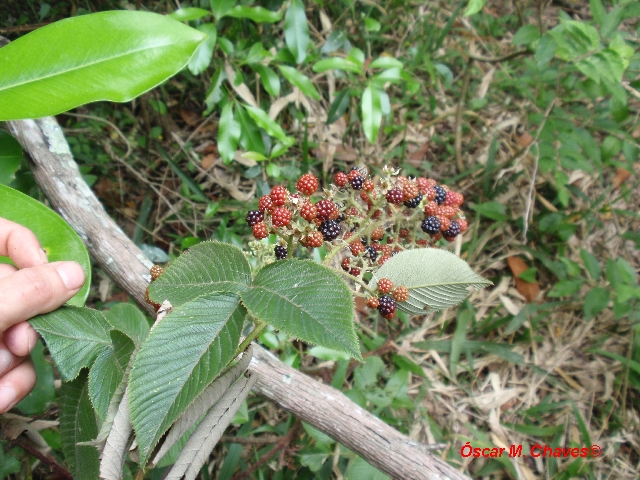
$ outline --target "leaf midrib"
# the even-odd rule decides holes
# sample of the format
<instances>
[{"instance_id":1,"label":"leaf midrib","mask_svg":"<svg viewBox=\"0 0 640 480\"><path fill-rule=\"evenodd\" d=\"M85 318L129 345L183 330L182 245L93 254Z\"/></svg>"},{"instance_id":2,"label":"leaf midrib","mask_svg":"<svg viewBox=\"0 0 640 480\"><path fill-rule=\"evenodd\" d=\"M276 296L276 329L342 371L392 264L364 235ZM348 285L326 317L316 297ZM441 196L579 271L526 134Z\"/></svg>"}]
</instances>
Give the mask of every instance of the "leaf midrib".
<instances>
[{"instance_id":1,"label":"leaf midrib","mask_svg":"<svg viewBox=\"0 0 640 480\"><path fill-rule=\"evenodd\" d=\"M132 50L125 53L102 58L98 61L83 64L76 67L65 70L60 70L51 74L40 77L19 83L11 84L5 87L0 86L0 92L23 86L32 83L36 83L39 81L43 81L53 77L65 75L84 68L88 68L101 63L105 63L113 60L122 58L141 52L154 49L161 48L175 44L177 42L172 42L168 43L160 44L148 47Z\"/></svg>"}]
</instances>

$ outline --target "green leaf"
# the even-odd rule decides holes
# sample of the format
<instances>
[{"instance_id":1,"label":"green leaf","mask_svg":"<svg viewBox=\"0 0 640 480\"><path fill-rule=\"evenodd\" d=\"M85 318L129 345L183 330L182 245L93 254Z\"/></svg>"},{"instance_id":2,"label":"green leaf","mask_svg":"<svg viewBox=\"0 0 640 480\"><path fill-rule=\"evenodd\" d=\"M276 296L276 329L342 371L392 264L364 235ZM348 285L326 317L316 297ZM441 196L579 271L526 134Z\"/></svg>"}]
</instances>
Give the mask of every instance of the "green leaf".
<instances>
[{"instance_id":1,"label":"green leaf","mask_svg":"<svg viewBox=\"0 0 640 480\"><path fill-rule=\"evenodd\" d=\"M269 159L274 159L283 154L295 143L295 139L292 137L288 137L288 139L286 142L282 143L279 142L274 145L270 153Z\"/></svg>"},{"instance_id":2,"label":"green leaf","mask_svg":"<svg viewBox=\"0 0 640 480\"><path fill-rule=\"evenodd\" d=\"M346 480L359 480L363 479L372 480L388 480L391 478L380 471L360 457L359 456L354 459L349 468L347 478Z\"/></svg>"},{"instance_id":3,"label":"green leaf","mask_svg":"<svg viewBox=\"0 0 640 480\"><path fill-rule=\"evenodd\" d=\"M601 80L613 83L617 83L621 81L625 68L625 63L622 57L614 50L610 49L606 49L583 59L576 63L576 67L584 74L599 84Z\"/></svg>"},{"instance_id":4,"label":"green leaf","mask_svg":"<svg viewBox=\"0 0 640 480\"><path fill-rule=\"evenodd\" d=\"M138 347L144 340L149 332L149 325L145 316L135 305L124 303L119 303L107 310L103 312L105 318L112 328L121 332L128 336Z\"/></svg>"},{"instance_id":5,"label":"green leaf","mask_svg":"<svg viewBox=\"0 0 640 480\"><path fill-rule=\"evenodd\" d=\"M109 325L99 311L86 308L64 306L52 312L34 317L29 321L35 330L42 336L57 367L63 380L68 381L74 379L79 373L82 368L89 368L100 353L111 347L111 340L109 336Z\"/></svg>"},{"instance_id":6,"label":"green leaf","mask_svg":"<svg viewBox=\"0 0 640 480\"><path fill-rule=\"evenodd\" d=\"M329 125L333 123L343 116L347 109L350 103L351 98L350 89L348 87L336 93L334 100L327 115L327 119L326 124Z\"/></svg>"},{"instance_id":7,"label":"green leaf","mask_svg":"<svg viewBox=\"0 0 640 480\"><path fill-rule=\"evenodd\" d=\"M486 0L469 0L469 2L463 16L468 16L473 15L481 11L484 6L486 2Z\"/></svg>"},{"instance_id":8,"label":"green leaf","mask_svg":"<svg viewBox=\"0 0 640 480\"><path fill-rule=\"evenodd\" d=\"M375 143L382 120L382 112L381 91L372 84L369 84L363 93L361 106L362 114L362 119L363 129L366 137L370 143Z\"/></svg>"},{"instance_id":9,"label":"green leaf","mask_svg":"<svg viewBox=\"0 0 640 480\"><path fill-rule=\"evenodd\" d=\"M582 278L572 279L562 280L555 284L552 288L547 295L550 297L555 298L565 296L572 295L578 291L584 283L585 280Z\"/></svg>"},{"instance_id":10,"label":"green leaf","mask_svg":"<svg viewBox=\"0 0 640 480\"><path fill-rule=\"evenodd\" d=\"M159 303L168 300L174 308L192 300L202 295L216 293L236 293L248 288L251 282L251 269L242 251L236 247L225 243L215 242L202 242L190 248L171 263L161 276L149 285L149 294L151 299Z\"/></svg>"},{"instance_id":11,"label":"green leaf","mask_svg":"<svg viewBox=\"0 0 640 480\"><path fill-rule=\"evenodd\" d=\"M385 370L385 364L379 356L369 356L362 364L358 365L354 371L354 380L356 388L360 390L366 390L376 385L378 381L378 376Z\"/></svg>"},{"instance_id":12,"label":"green leaf","mask_svg":"<svg viewBox=\"0 0 640 480\"><path fill-rule=\"evenodd\" d=\"M504 212L505 212L505 206L503 203L495 201L478 204L471 204L469 207L478 213L490 219L498 221L503 221L507 219L507 217Z\"/></svg>"},{"instance_id":13,"label":"green leaf","mask_svg":"<svg viewBox=\"0 0 640 480\"><path fill-rule=\"evenodd\" d=\"M595 28L585 22L569 20L565 20L548 32L554 39L557 45L556 55L561 59L567 61L575 61L580 57L596 49L600 43L600 36Z\"/></svg>"},{"instance_id":14,"label":"green leaf","mask_svg":"<svg viewBox=\"0 0 640 480\"><path fill-rule=\"evenodd\" d=\"M367 31L372 32L376 32L380 31L381 25L378 21L372 18L368 17L367 16L364 20Z\"/></svg>"},{"instance_id":15,"label":"green leaf","mask_svg":"<svg viewBox=\"0 0 640 480\"><path fill-rule=\"evenodd\" d=\"M22 160L23 154L22 148L18 141L6 132L0 130L0 184L9 185L15 178L15 173L19 168Z\"/></svg>"},{"instance_id":16,"label":"green leaf","mask_svg":"<svg viewBox=\"0 0 640 480\"><path fill-rule=\"evenodd\" d=\"M246 152L242 154L242 157L251 160L257 161L257 162L261 161L268 160L268 157L265 156L260 153L256 152Z\"/></svg>"},{"instance_id":17,"label":"green leaf","mask_svg":"<svg viewBox=\"0 0 640 480\"><path fill-rule=\"evenodd\" d=\"M532 283L536 281L536 277L537 269L535 268L528 268L528 269L521 273L518 277L519 278L527 282L528 282Z\"/></svg>"},{"instance_id":18,"label":"green leaf","mask_svg":"<svg viewBox=\"0 0 640 480\"><path fill-rule=\"evenodd\" d=\"M597 24L601 26L607 13L605 8L601 1L602 0L589 0L592 17Z\"/></svg>"},{"instance_id":19,"label":"green leaf","mask_svg":"<svg viewBox=\"0 0 640 480\"><path fill-rule=\"evenodd\" d=\"M305 60L309 43L309 29L304 6L302 0L291 0L290 4L285 14L285 37L286 45L293 55L297 64L301 63Z\"/></svg>"},{"instance_id":20,"label":"green leaf","mask_svg":"<svg viewBox=\"0 0 640 480\"><path fill-rule=\"evenodd\" d=\"M267 133L283 142L290 141L286 134L280 125L269 117L268 114L261 109L248 105L243 105L249 115L259 127L264 129Z\"/></svg>"},{"instance_id":21,"label":"green leaf","mask_svg":"<svg viewBox=\"0 0 640 480\"><path fill-rule=\"evenodd\" d=\"M291 83L300 89L308 97L318 100L321 98L317 90L308 77L303 74L296 69L291 67L279 65L278 67L283 76Z\"/></svg>"},{"instance_id":22,"label":"green leaf","mask_svg":"<svg viewBox=\"0 0 640 480\"><path fill-rule=\"evenodd\" d=\"M112 398L118 386L122 381L125 371L135 347L133 341L126 335L118 331L112 331L110 334L112 341L112 346L107 349L103 349L97 357L89 373L89 394L94 408L101 421L104 421Z\"/></svg>"},{"instance_id":23,"label":"green leaf","mask_svg":"<svg viewBox=\"0 0 640 480\"><path fill-rule=\"evenodd\" d=\"M369 65L369 68L373 69L377 68L386 69L403 69L403 63L395 58L385 56L381 56L372 61Z\"/></svg>"},{"instance_id":24,"label":"green leaf","mask_svg":"<svg viewBox=\"0 0 640 480\"><path fill-rule=\"evenodd\" d=\"M182 22L196 20L211 14L212 13L204 9L193 7L189 7L185 8L181 8L167 15L171 19Z\"/></svg>"},{"instance_id":25,"label":"green leaf","mask_svg":"<svg viewBox=\"0 0 640 480\"><path fill-rule=\"evenodd\" d=\"M108 11L68 18L38 29L3 47L0 54L3 71L0 77L0 120L35 118L57 114L86 103L101 100L126 102L151 89L180 71L206 36L202 33L170 18L153 13L137 11Z\"/></svg>"},{"instance_id":26,"label":"green leaf","mask_svg":"<svg viewBox=\"0 0 640 480\"><path fill-rule=\"evenodd\" d=\"M99 452L93 446L77 445L82 442L88 442L96 438L99 431L96 418L88 394L87 375L84 373L74 381L63 383L60 392L60 410L59 417L62 448L66 462L73 478L80 479L99 479Z\"/></svg>"},{"instance_id":27,"label":"green leaf","mask_svg":"<svg viewBox=\"0 0 640 480\"><path fill-rule=\"evenodd\" d=\"M501 357L510 362L519 365L524 364L524 359L522 355L512 351L510 345L500 344L488 342L465 340L461 346L463 351L472 353L485 354L492 354ZM451 340L428 340L414 343L413 347L425 350L435 350L441 353L450 353L452 348L452 344Z\"/></svg>"},{"instance_id":28,"label":"green leaf","mask_svg":"<svg viewBox=\"0 0 640 480\"><path fill-rule=\"evenodd\" d=\"M157 148L158 151L174 172L191 192L196 199L206 203L208 203L210 199L201 189L197 183L188 175L180 169L180 168L162 148L158 143Z\"/></svg>"},{"instance_id":29,"label":"green leaf","mask_svg":"<svg viewBox=\"0 0 640 480\"><path fill-rule=\"evenodd\" d=\"M394 355L393 358L394 363L398 366L398 368L406 370L414 374L422 377L426 379L427 377L422 367L409 358L405 356L399 355Z\"/></svg>"},{"instance_id":30,"label":"green leaf","mask_svg":"<svg viewBox=\"0 0 640 480\"><path fill-rule=\"evenodd\" d=\"M239 104L236 107L236 119L240 125L241 131L240 143L245 150L252 151L265 155L266 155L266 148L259 129L252 117L248 114L247 110Z\"/></svg>"},{"instance_id":31,"label":"green leaf","mask_svg":"<svg viewBox=\"0 0 640 480\"><path fill-rule=\"evenodd\" d=\"M512 40L512 45L529 45L534 42L540 39L541 36L539 28L534 25L528 24L522 26L515 34Z\"/></svg>"},{"instance_id":32,"label":"green leaf","mask_svg":"<svg viewBox=\"0 0 640 480\"><path fill-rule=\"evenodd\" d=\"M35 368L36 376L36 384L29 394L14 407L18 409L25 415L37 415L45 413L54 401L56 394L54 383L54 374L52 365L45 359L44 352L44 346L42 342L38 341L32 350L30 356Z\"/></svg>"},{"instance_id":33,"label":"green leaf","mask_svg":"<svg viewBox=\"0 0 640 480\"><path fill-rule=\"evenodd\" d=\"M355 63L347 59L340 57L330 57L332 58L323 59L315 63L312 68L314 72L319 73L325 72L329 70L336 69L353 72L354 73L362 74L362 66Z\"/></svg>"},{"instance_id":34,"label":"green leaf","mask_svg":"<svg viewBox=\"0 0 640 480\"><path fill-rule=\"evenodd\" d=\"M605 309L609 301L610 297L610 291L604 288L596 287L590 290L585 296L583 308L585 317L585 319L591 319Z\"/></svg>"},{"instance_id":35,"label":"green leaf","mask_svg":"<svg viewBox=\"0 0 640 480\"><path fill-rule=\"evenodd\" d=\"M233 106L231 102L229 102L223 107L220 118L218 130L218 150L222 159L225 164L229 164L233 161L241 135L240 125L235 121L232 110Z\"/></svg>"},{"instance_id":36,"label":"green leaf","mask_svg":"<svg viewBox=\"0 0 640 480\"><path fill-rule=\"evenodd\" d=\"M259 64L253 64L252 67L259 75L263 86L265 89L271 96L278 97L280 93L280 86L281 88L280 80L274 70L269 67Z\"/></svg>"},{"instance_id":37,"label":"green leaf","mask_svg":"<svg viewBox=\"0 0 640 480\"><path fill-rule=\"evenodd\" d=\"M538 65L538 67L542 69L548 65L555 55L557 49L557 45L554 39L549 33L545 33L541 38L536 47L534 57Z\"/></svg>"},{"instance_id":38,"label":"green leaf","mask_svg":"<svg viewBox=\"0 0 640 480\"><path fill-rule=\"evenodd\" d=\"M232 9L235 5L237 0L210 0L210 4L212 12L216 19L218 20L227 14L228 11Z\"/></svg>"},{"instance_id":39,"label":"green leaf","mask_svg":"<svg viewBox=\"0 0 640 480\"><path fill-rule=\"evenodd\" d=\"M267 266L260 270L250 289L241 293L242 301L253 316L271 325L285 333L307 342L347 353L356 359L361 360L359 348L354 326L354 311L353 300L349 289L339 276L330 269L309 260L283 260Z\"/></svg>"},{"instance_id":40,"label":"green leaf","mask_svg":"<svg viewBox=\"0 0 640 480\"><path fill-rule=\"evenodd\" d=\"M197 75L207 69L211 61L217 38L217 30L215 24L211 23L204 23L196 28L207 35L206 40L200 44L191 58L188 63L188 69L193 75Z\"/></svg>"},{"instance_id":41,"label":"green leaf","mask_svg":"<svg viewBox=\"0 0 640 480\"><path fill-rule=\"evenodd\" d=\"M410 297L406 302L398 303L396 308L411 314L423 314L431 310L439 310L457 305L469 296L468 287L473 287L477 289L492 285L492 283L474 272L465 261L453 254L444 250L436 249L416 249L403 251L392 257L381 267L375 273L371 281L371 285L377 285L378 279L387 278L397 285L403 285L409 289Z\"/></svg>"},{"instance_id":42,"label":"green leaf","mask_svg":"<svg viewBox=\"0 0 640 480\"><path fill-rule=\"evenodd\" d=\"M129 382L131 417L140 451L141 464L145 463L160 437L197 396L208 386L233 357L238 344L246 312L239 304L238 296L213 293L197 298L174 309L156 324L134 360Z\"/></svg>"},{"instance_id":43,"label":"green leaf","mask_svg":"<svg viewBox=\"0 0 640 480\"><path fill-rule=\"evenodd\" d=\"M246 18L258 23L274 23L280 21L282 17L281 11L275 11L268 10L262 7L249 7L240 5L233 8L226 13L226 16L237 18Z\"/></svg>"},{"instance_id":44,"label":"green leaf","mask_svg":"<svg viewBox=\"0 0 640 480\"><path fill-rule=\"evenodd\" d=\"M608 38L617 29L621 22L626 19L640 16L640 4L637 2L630 2L625 5L619 5L607 14L602 22L601 34L603 38Z\"/></svg>"},{"instance_id":45,"label":"green leaf","mask_svg":"<svg viewBox=\"0 0 640 480\"><path fill-rule=\"evenodd\" d=\"M582 248L581 248L580 252L580 256L587 271L592 280L596 281L599 280L602 273L602 270L598 260L593 254Z\"/></svg>"},{"instance_id":46,"label":"green leaf","mask_svg":"<svg viewBox=\"0 0 640 480\"><path fill-rule=\"evenodd\" d=\"M88 253L81 239L69 225L56 213L30 197L6 186L0 184L0 217L22 225L28 228L36 235L50 262L63 261L75 261L81 265L85 273L86 279L84 285L78 293L67 302L70 305L83 306L87 297L91 282L91 267ZM6 263L1 260L5 257L0 257L0 263Z\"/></svg>"}]
</instances>

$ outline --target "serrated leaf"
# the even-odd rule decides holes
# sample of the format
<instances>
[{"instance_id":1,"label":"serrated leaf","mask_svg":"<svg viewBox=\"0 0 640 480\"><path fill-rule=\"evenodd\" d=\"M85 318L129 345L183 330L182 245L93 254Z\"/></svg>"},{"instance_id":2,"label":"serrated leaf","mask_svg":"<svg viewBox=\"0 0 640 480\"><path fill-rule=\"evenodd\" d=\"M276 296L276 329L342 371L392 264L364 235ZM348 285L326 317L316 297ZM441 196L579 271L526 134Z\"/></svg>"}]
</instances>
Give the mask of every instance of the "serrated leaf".
<instances>
[{"instance_id":1,"label":"serrated leaf","mask_svg":"<svg viewBox=\"0 0 640 480\"><path fill-rule=\"evenodd\" d=\"M149 332L149 325L145 316L134 304L119 303L107 310L103 312L105 318L112 328L121 332L127 336L138 346L144 341Z\"/></svg>"},{"instance_id":2,"label":"serrated leaf","mask_svg":"<svg viewBox=\"0 0 640 480\"><path fill-rule=\"evenodd\" d=\"M240 126L235 120L233 116L232 103L227 103L224 107L221 113L218 132L218 150L224 163L229 164L234 159L241 133Z\"/></svg>"},{"instance_id":3,"label":"serrated leaf","mask_svg":"<svg viewBox=\"0 0 640 480\"><path fill-rule=\"evenodd\" d=\"M45 341L63 380L68 381L76 377L82 368L89 368L100 353L111 348L111 340L109 336L109 326L100 312L87 308L64 306L52 312L34 317L29 322Z\"/></svg>"},{"instance_id":4,"label":"serrated leaf","mask_svg":"<svg viewBox=\"0 0 640 480\"><path fill-rule=\"evenodd\" d=\"M292 0L285 14L285 39L287 47L293 55L297 64L301 63L305 60L309 43L309 29L304 5L302 0Z\"/></svg>"},{"instance_id":5,"label":"serrated leaf","mask_svg":"<svg viewBox=\"0 0 640 480\"><path fill-rule=\"evenodd\" d=\"M57 114L86 103L101 100L126 102L156 86L183 68L197 47L205 38L204 34L170 18L150 12L132 11L108 11L67 18L38 29L3 47L0 54L2 73L0 77L0 120L35 118Z\"/></svg>"},{"instance_id":6,"label":"serrated leaf","mask_svg":"<svg viewBox=\"0 0 640 480\"><path fill-rule=\"evenodd\" d=\"M87 375L84 373L73 381L63 383L60 392L60 411L59 418L62 449L65 459L73 478L82 479L93 479L98 478L99 466L98 452L94 447L77 444L93 439L98 432L98 427L88 393Z\"/></svg>"},{"instance_id":7,"label":"serrated leaf","mask_svg":"<svg viewBox=\"0 0 640 480\"><path fill-rule=\"evenodd\" d=\"M69 305L82 306L87 298L91 282L91 266L87 250L78 234L55 212L32 198L18 191L0 184L0 217L13 221L30 229L35 234L46 253L50 262L69 260L75 261L81 265L85 273L86 278L85 283L78 293L67 302ZM4 263L4 257L0 257L0 263Z\"/></svg>"},{"instance_id":8,"label":"serrated leaf","mask_svg":"<svg viewBox=\"0 0 640 480\"><path fill-rule=\"evenodd\" d=\"M135 358L130 377L129 388L131 415L140 452L141 464L146 463L151 452L161 436L189 405L212 381L233 357L238 344L246 312L239 304L239 296L213 293L197 298L174 309L156 324ZM155 283L161 280L168 272L164 273Z\"/></svg>"},{"instance_id":9,"label":"serrated leaf","mask_svg":"<svg viewBox=\"0 0 640 480\"><path fill-rule=\"evenodd\" d=\"M236 293L247 288L251 282L251 269L242 251L235 246L219 242L202 242L192 247L171 263L162 275L148 287L151 299L159 303L168 300L174 308L202 295L216 293Z\"/></svg>"},{"instance_id":10,"label":"serrated leaf","mask_svg":"<svg viewBox=\"0 0 640 480\"><path fill-rule=\"evenodd\" d=\"M464 260L447 251L433 248L405 250L392 257L379 269L375 273L371 281L371 285L375 286L380 278L388 278L396 285L403 285L409 289L410 297L406 302L397 303L397 308L408 313L415 314L452 307L462 302L469 294L468 287L473 287L477 289L492 285L492 283L474 272Z\"/></svg>"},{"instance_id":11,"label":"serrated leaf","mask_svg":"<svg viewBox=\"0 0 640 480\"><path fill-rule=\"evenodd\" d=\"M296 69L288 66L279 65L278 67L283 76L291 83L295 86L299 88L302 93L311 98L318 100L321 98L317 90L308 77L303 74Z\"/></svg>"},{"instance_id":12,"label":"serrated leaf","mask_svg":"<svg viewBox=\"0 0 640 480\"><path fill-rule=\"evenodd\" d=\"M124 334L116 330L111 332L112 343L112 347L108 349L104 349L97 357L89 373L89 394L96 413L102 422L104 421L112 398L118 386L122 380L130 358L134 350L135 346L132 340Z\"/></svg>"},{"instance_id":13,"label":"serrated leaf","mask_svg":"<svg viewBox=\"0 0 640 480\"><path fill-rule=\"evenodd\" d=\"M347 353L356 359L361 360L358 342L354 326L354 306L350 290L340 277L331 270L310 260L283 260L267 266L260 270L251 288L241 293L242 300L252 315L287 334L307 342Z\"/></svg>"}]
</instances>

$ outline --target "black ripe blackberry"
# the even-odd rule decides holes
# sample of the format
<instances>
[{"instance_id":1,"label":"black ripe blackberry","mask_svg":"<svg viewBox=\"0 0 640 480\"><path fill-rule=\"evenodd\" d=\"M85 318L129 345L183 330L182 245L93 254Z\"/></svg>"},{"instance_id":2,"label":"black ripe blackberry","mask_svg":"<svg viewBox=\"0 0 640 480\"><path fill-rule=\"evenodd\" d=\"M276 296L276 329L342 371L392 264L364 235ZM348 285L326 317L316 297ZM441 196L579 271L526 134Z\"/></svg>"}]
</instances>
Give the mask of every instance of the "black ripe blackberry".
<instances>
[{"instance_id":1,"label":"black ripe blackberry","mask_svg":"<svg viewBox=\"0 0 640 480\"><path fill-rule=\"evenodd\" d=\"M445 202L446 198L446 193L445 189L438 185L437 185L433 187L436 192L435 202L439 205L443 204Z\"/></svg>"},{"instance_id":2,"label":"black ripe blackberry","mask_svg":"<svg viewBox=\"0 0 640 480\"><path fill-rule=\"evenodd\" d=\"M436 216L429 216L424 219L421 225L421 229L426 233L431 234L437 234L440 230L440 226L441 226L440 222Z\"/></svg>"},{"instance_id":3,"label":"black ripe blackberry","mask_svg":"<svg viewBox=\"0 0 640 480\"><path fill-rule=\"evenodd\" d=\"M362 236L361 238L361 242L366 246L368 243L367 238L366 236Z\"/></svg>"},{"instance_id":4,"label":"black ripe blackberry","mask_svg":"<svg viewBox=\"0 0 640 480\"><path fill-rule=\"evenodd\" d=\"M343 214L341 214L341 216L340 214L336 220L336 222L341 223L339 222L343 222L346 218L347 217Z\"/></svg>"},{"instance_id":5,"label":"black ripe blackberry","mask_svg":"<svg viewBox=\"0 0 640 480\"><path fill-rule=\"evenodd\" d=\"M336 239L339 235L341 230L339 225L337 221L331 220L325 220L320 224L319 230L322 234L325 241L330 241Z\"/></svg>"},{"instance_id":6,"label":"black ripe blackberry","mask_svg":"<svg viewBox=\"0 0 640 480\"><path fill-rule=\"evenodd\" d=\"M454 220L450 222L449 230L448 228L446 231L442 232L444 237L454 237L461 233L461 227L459 223Z\"/></svg>"},{"instance_id":7,"label":"black ripe blackberry","mask_svg":"<svg viewBox=\"0 0 640 480\"><path fill-rule=\"evenodd\" d=\"M264 219L264 215L262 211L258 210L252 210L248 212L248 213L245 220L249 226L253 226L258 223L263 221Z\"/></svg>"},{"instance_id":8,"label":"black ripe blackberry","mask_svg":"<svg viewBox=\"0 0 640 480\"><path fill-rule=\"evenodd\" d=\"M281 260L285 259L287 256L288 251L286 246L276 245L275 248L275 253L276 259Z\"/></svg>"},{"instance_id":9,"label":"black ripe blackberry","mask_svg":"<svg viewBox=\"0 0 640 480\"><path fill-rule=\"evenodd\" d=\"M409 208L415 208L419 205L422 200L422 195L418 195L418 196L414 198L404 202L404 205Z\"/></svg>"},{"instance_id":10,"label":"black ripe blackberry","mask_svg":"<svg viewBox=\"0 0 640 480\"><path fill-rule=\"evenodd\" d=\"M363 177L359 175L355 175L357 176L353 176L353 177L350 181L351 186L356 190L361 190L365 181Z\"/></svg>"},{"instance_id":11,"label":"black ripe blackberry","mask_svg":"<svg viewBox=\"0 0 640 480\"><path fill-rule=\"evenodd\" d=\"M375 249L371 246L367 246L366 248L365 246L366 255L368 255L372 262L375 262L377 257L377 253Z\"/></svg>"},{"instance_id":12,"label":"black ripe blackberry","mask_svg":"<svg viewBox=\"0 0 640 480\"><path fill-rule=\"evenodd\" d=\"M382 316L391 315L395 313L396 307L396 302L393 297L387 295L383 295L378 298L379 305L378 303L378 310Z\"/></svg>"}]
</instances>

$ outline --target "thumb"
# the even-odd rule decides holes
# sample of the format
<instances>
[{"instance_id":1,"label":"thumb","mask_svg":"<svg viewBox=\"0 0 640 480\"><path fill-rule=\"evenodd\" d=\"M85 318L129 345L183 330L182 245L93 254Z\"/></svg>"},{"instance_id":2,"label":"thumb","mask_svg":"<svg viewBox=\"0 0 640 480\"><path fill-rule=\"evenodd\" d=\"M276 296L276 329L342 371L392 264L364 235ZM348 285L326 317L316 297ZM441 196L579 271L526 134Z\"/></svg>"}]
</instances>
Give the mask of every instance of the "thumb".
<instances>
[{"instance_id":1,"label":"thumb","mask_svg":"<svg viewBox=\"0 0 640 480\"><path fill-rule=\"evenodd\" d=\"M38 314L50 312L63 304L79 291L85 281L85 275L81 266L74 262L57 262L20 270L0 280L0 292L2 292L3 301L0 305L0 332L19 322L26 320Z\"/></svg>"}]
</instances>

